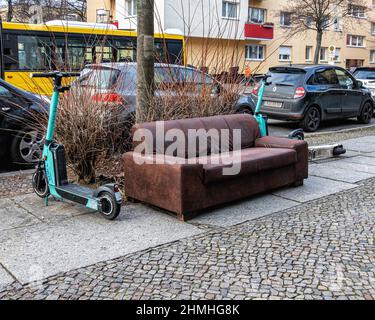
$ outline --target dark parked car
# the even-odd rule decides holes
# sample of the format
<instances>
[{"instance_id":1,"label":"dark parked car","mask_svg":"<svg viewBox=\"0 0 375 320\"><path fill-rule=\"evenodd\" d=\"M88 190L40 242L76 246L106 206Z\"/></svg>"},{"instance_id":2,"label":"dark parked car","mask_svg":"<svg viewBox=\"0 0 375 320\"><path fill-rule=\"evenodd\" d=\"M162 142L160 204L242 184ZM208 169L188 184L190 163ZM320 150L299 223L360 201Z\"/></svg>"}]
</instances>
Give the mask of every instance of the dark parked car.
<instances>
[{"instance_id":1,"label":"dark parked car","mask_svg":"<svg viewBox=\"0 0 375 320\"><path fill-rule=\"evenodd\" d=\"M81 75L72 85L73 91L75 85L83 87L91 88L93 96L94 102L108 102L121 103L122 100L126 106L125 110L125 116L134 113L136 106L136 102L137 64L133 62L125 62L123 63L106 63L90 65L86 66ZM222 93L225 87L212 77L192 67L186 67L179 65L161 64L156 62L155 67L155 82L173 83L177 84L176 89L177 91L179 82L186 84L193 83L198 86L204 84L212 87L212 96L214 97ZM255 107L253 99L250 95L238 95L238 99L234 107L236 112L241 113L254 113ZM156 90L155 95L163 95L163 90Z\"/></svg>"},{"instance_id":2,"label":"dark parked car","mask_svg":"<svg viewBox=\"0 0 375 320\"><path fill-rule=\"evenodd\" d=\"M322 121L332 119L357 117L358 121L365 124L369 123L373 114L374 104L369 90L363 87L362 82L357 80L348 72L344 69L339 67L328 65L289 65L273 67L269 69L270 78L267 80L271 83L266 87L261 110L265 114L272 118L284 120L299 121L301 126L305 131L312 132L318 129ZM259 85L254 88L252 95L256 101L259 88Z\"/></svg>"},{"instance_id":3,"label":"dark parked car","mask_svg":"<svg viewBox=\"0 0 375 320\"><path fill-rule=\"evenodd\" d=\"M17 88L0 79L0 160L10 161L21 164L36 162L40 155L40 150L43 139L43 132L38 131L36 125L38 117L43 113L48 112L48 104L46 100L26 91Z\"/></svg>"}]
</instances>

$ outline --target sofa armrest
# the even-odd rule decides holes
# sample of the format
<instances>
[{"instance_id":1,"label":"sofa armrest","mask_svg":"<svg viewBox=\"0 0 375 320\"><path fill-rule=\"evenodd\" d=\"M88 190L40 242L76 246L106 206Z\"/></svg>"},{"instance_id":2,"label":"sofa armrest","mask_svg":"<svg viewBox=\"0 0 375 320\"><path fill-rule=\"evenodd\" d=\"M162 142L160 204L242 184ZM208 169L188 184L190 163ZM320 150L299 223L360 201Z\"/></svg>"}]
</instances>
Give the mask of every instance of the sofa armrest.
<instances>
[{"instance_id":1,"label":"sofa armrest","mask_svg":"<svg viewBox=\"0 0 375 320\"><path fill-rule=\"evenodd\" d=\"M265 137L259 138L255 140L255 147L272 148L278 148L291 149L295 150L297 154L297 158L298 162L296 166L296 180L304 179L308 177L308 145L306 141L285 138L277 137L267 136Z\"/></svg>"},{"instance_id":2,"label":"sofa armrest","mask_svg":"<svg viewBox=\"0 0 375 320\"><path fill-rule=\"evenodd\" d=\"M255 147L274 148L278 148L293 149L297 151L298 153L301 152L308 152L308 145L306 141L284 138L280 137L264 136L266 137L259 138L255 140Z\"/></svg>"},{"instance_id":3,"label":"sofa armrest","mask_svg":"<svg viewBox=\"0 0 375 320\"><path fill-rule=\"evenodd\" d=\"M155 155L143 155L133 152L128 152L123 155L123 159L125 184L125 192L127 196L139 200L144 201L177 213L183 212L183 202L184 194L188 193L195 192L196 186L202 184L203 170L203 165L198 163L189 163L188 159L171 157L157 154Z\"/></svg>"}]
</instances>

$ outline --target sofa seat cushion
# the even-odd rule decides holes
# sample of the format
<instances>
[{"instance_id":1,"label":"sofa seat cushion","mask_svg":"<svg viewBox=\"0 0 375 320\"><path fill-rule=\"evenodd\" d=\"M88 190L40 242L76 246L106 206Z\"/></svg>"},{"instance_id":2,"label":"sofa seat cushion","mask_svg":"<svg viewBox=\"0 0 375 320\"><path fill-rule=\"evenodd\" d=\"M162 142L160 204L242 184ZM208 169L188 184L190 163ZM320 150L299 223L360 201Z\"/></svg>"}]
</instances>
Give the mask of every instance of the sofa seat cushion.
<instances>
[{"instance_id":1,"label":"sofa seat cushion","mask_svg":"<svg viewBox=\"0 0 375 320\"><path fill-rule=\"evenodd\" d=\"M297 162L297 152L291 149L273 148L258 148L254 147L219 155L208 156L204 164L201 158L199 162L203 164L204 183L207 183L229 179L234 177L252 174L262 171L269 170L291 165ZM235 170L234 168L235 175L222 172L224 168L230 168L234 165L241 169Z\"/></svg>"}]
</instances>

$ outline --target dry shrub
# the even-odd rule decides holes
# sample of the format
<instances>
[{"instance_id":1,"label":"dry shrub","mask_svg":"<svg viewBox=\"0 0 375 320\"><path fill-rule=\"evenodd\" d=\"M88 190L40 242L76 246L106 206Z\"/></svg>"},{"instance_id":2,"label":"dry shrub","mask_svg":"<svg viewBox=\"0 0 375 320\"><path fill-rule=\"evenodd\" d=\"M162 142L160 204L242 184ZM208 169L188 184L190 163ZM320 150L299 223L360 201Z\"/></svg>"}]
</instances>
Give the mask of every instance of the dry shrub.
<instances>
[{"instance_id":1,"label":"dry shrub","mask_svg":"<svg viewBox=\"0 0 375 320\"><path fill-rule=\"evenodd\" d=\"M94 103L92 99L92 92L88 89L81 87L78 87L62 97L60 101L56 125L56 137L57 141L63 144L66 151L67 160L79 180L83 180L87 182L91 182L95 181L97 167L101 159L107 159L110 163L115 155L122 152L125 148L124 143L124 135L129 131L124 129L126 125L121 117L121 106L109 103L102 104Z\"/></svg>"}]
</instances>

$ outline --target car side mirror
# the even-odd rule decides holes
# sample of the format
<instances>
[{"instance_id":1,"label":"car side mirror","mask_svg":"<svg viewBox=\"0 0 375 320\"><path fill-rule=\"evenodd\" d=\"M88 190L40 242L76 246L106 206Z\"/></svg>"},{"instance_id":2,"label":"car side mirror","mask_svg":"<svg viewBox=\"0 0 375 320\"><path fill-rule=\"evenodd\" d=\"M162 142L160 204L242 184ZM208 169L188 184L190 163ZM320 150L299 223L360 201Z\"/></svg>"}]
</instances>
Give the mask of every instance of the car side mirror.
<instances>
[{"instance_id":1,"label":"car side mirror","mask_svg":"<svg viewBox=\"0 0 375 320\"><path fill-rule=\"evenodd\" d=\"M358 88L362 88L363 86L363 82L358 80L356 82L356 87Z\"/></svg>"}]
</instances>

